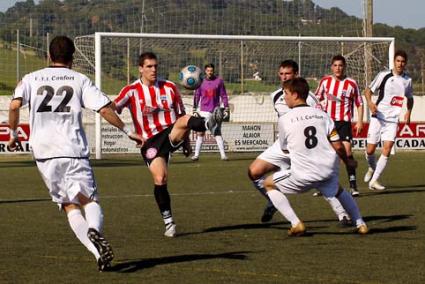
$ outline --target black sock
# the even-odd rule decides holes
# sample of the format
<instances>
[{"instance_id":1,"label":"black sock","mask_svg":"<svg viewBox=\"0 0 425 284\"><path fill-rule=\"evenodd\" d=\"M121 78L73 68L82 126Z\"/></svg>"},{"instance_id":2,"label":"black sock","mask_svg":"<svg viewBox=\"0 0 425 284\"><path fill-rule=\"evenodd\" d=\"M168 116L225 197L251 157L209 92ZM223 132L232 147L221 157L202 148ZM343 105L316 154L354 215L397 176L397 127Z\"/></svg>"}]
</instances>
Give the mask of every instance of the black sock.
<instances>
[{"instance_id":1,"label":"black sock","mask_svg":"<svg viewBox=\"0 0 425 284\"><path fill-rule=\"evenodd\" d=\"M205 125L205 121L204 118L191 116L188 121L187 125L189 129L200 132L205 132L207 129Z\"/></svg>"},{"instance_id":2,"label":"black sock","mask_svg":"<svg viewBox=\"0 0 425 284\"><path fill-rule=\"evenodd\" d=\"M350 186L350 188L357 189L356 176L356 170L353 168L347 168L347 172ZM354 159L352 155L351 155L347 157L349 158L347 159Z\"/></svg>"},{"instance_id":3,"label":"black sock","mask_svg":"<svg viewBox=\"0 0 425 284\"><path fill-rule=\"evenodd\" d=\"M163 184L165 185L155 185L154 188L154 196L160 211L165 224L167 224L174 221L172 219L171 204L170 197L169 193L167 189L167 184Z\"/></svg>"}]
</instances>

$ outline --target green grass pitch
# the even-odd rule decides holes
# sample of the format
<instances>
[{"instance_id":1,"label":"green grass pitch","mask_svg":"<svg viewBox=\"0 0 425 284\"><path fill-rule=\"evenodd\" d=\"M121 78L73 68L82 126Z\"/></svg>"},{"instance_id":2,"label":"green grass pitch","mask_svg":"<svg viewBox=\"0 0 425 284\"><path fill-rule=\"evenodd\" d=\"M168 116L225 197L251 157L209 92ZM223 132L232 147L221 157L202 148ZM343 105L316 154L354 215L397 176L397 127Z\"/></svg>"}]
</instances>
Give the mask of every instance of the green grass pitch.
<instances>
[{"instance_id":1,"label":"green grass pitch","mask_svg":"<svg viewBox=\"0 0 425 284\"><path fill-rule=\"evenodd\" d=\"M324 200L309 193L289 197L292 205L307 227L308 235L300 238L287 238L288 223L277 213L271 223L263 224L259 222L265 201L249 182L246 175L248 165L257 154L231 154L229 163L220 161L218 154L204 154L196 164L176 153L170 166L169 185L179 237L172 239L163 238L163 224L154 200L150 174L138 156L114 157L92 162L98 184L105 217L105 234L115 250L114 272L99 273L93 257L74 236L64 216L51 201L34 164L29 157L0 157L0 283L56 283L60 282L89 283L425 283L425 152L399 152L392 156L381 182L389 188L386 192L379 193L368 190L362 180L366 165L362 153L355 153L359 161L358 178L362 195L357 199L363 215L371 230L370 235L360 236L353 233L353 229L339 227L331 210ZM346 174L341 172L341 183L347 185Z\"/></svg>"}]
</instances>

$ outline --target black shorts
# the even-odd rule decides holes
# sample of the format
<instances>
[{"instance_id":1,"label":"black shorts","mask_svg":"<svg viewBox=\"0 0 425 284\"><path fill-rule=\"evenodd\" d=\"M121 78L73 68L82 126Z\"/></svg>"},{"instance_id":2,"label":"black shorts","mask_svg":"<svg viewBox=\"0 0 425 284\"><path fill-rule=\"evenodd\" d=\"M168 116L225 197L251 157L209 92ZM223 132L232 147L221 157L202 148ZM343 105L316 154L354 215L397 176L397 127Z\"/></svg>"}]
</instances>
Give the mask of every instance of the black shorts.
<instances>
[{"instance_id":1,"label":"black shorts","mask_svg":"<svg viewBox=\"0 0 425 284\"><path fill-rule=\"evenodd\" d=\"M183 145L183 141L179 142L177 145L173 145L169 139L169 135L174 125L173 125L168 128L157 134L146 141L144 145L141 149L141 154L147 166L149 166L154 159L158 157L162 157L168 162L171 153L175 151Z\"/></svg>"},{"instance_id":2,"label":"black shorts","mask_svg":"<svg viewBox=\"0 0 425 284\"><path fill-rule=\"evenodd\" d=\"M351 122L341 121L335 121L335 128L337 132L340 137L341 141L346 141L352 143L353 136L352 133L352 127Z\"/></svg>"}]
</instances>

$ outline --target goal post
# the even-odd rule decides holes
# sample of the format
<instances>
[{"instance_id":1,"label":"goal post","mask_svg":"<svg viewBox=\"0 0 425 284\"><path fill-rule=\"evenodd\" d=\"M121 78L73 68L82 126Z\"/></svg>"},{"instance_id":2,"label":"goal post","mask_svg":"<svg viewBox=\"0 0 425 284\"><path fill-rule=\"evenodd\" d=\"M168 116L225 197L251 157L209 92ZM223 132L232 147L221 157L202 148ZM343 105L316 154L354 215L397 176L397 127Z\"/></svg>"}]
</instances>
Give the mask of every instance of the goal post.
<instances>
[{"instance_id":1,"label":"goal post","mask_svg":"<svg viewBox=\"0 0 425 284\"><path fill-rule=\"evenodd\" d=\"M93 35L75 37L76 51L74 63L76 69L94 78L96 86L109 95L116 95L123 86L138 78L137 63L138 55L144 51L153 51L158 55L160 64L158 72L160 77L176 82L178 71L186 65L193 64L202 67L208 63L214 63L220 76L224 79L226 87L231 94L232 112L230 124L245 123L262 123L275 124L277 119L268 94L279 87L277 72L280 62L286 59L295 59L300 67L300 75L307 78L313 90L322 76L329 73L330 61L333 55L340 54L345 55L347 62L347 75L356 79L363 90L369 80L366 70L370 70L373 75L385 68L392 68L395 38L379 37L324 37L302 36L271 36L183 34L137 33L112 33L100 32ZM96 114L94 131L89 139L93 143L96 160L102 157L102 121L100 115ZM191 109L191 93L180 88L189 112ZM236 127L233 131L238 131Z\"/></svg>"}]
</instances>

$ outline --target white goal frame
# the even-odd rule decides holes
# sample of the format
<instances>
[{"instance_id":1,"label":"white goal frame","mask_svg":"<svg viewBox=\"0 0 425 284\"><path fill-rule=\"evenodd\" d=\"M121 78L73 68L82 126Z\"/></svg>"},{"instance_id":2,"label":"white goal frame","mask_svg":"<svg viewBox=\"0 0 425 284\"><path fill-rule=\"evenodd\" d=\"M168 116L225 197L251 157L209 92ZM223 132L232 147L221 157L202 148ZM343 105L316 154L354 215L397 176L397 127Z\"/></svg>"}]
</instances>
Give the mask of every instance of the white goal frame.
<instances>
[{"instance_id":1,"label":"white goal frame","mask_svg":"<svg viewBox=\"0 0 425 284\"><path fill-rule=\"evenodd\" d=\"M122 33L96 32L94 36L95 42L95 84L100 90L102 87L101 72L102 64L101 60L102 48L101 43L102 37L135 38L157 38L180 39L188 39L233 40L242 40L279 41L293 41L297 42L308 41L322 41L337 42L341 41L348 42L388 42L389 44L388 56L389 68L393 68L393 58L395 50L395 38L391 37L327 37L305 36L265 36L243 35L217 35L195 34L174 34L152 33ZM95 159L101 159L102 154L101 145L102 147L101 126L101 116L96 112L95 127Z\"/></svg>"}]
</instances>

